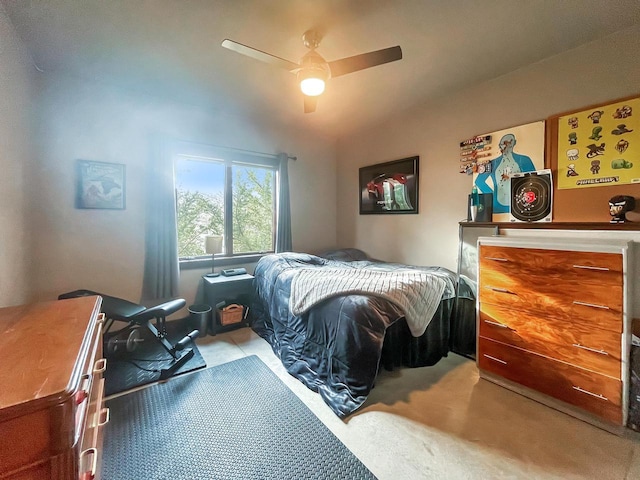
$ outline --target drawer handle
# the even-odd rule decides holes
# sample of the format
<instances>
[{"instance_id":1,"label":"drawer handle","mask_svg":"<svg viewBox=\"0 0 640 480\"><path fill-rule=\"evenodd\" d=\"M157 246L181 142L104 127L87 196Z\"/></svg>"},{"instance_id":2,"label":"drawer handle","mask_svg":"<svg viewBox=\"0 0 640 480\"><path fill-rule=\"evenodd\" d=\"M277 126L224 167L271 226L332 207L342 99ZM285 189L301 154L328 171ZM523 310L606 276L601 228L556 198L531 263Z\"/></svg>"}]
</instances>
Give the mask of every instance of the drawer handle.
<instances>
[{"instance_id":1,"label":"drawer handle","mask_svg":"<svg viewBox=\"0 0 640 480\"><path fill-rule=\"evenodd\" d=\"M507 362L492 356L485 354L482 355L487 358L505 365L507 365Z\"/></svg>"},{"instance_id":2,"label":"drawer handle","mask_svg":"<svg viewBox=\"0 0 640 480\"><path fill-rule=\"evenodd\" d=\"M88 391L90 385L91 375L85 374L81 376L83 384L82 387L86 387L81 389L75 393L74 398L76 405L80 405L87 399L89 395Z\"/></svg>"},{"instance_id":3,"label":"drawer handle","mask_svg":"<svg viewBox=\"0 0 640 480\"><path fill-rule=\"evenodd\" d=\"M594 304L583 302L578 301L574 300L572 304L584 306L601 309L609 310L611 308L610 307L603 305Z\"/></svg>"},{"instance_id":4,"label":"drawer handle","mask_svg":"<svg viewBox=\"0 0 640 480\"><path fill-rule=\"evenodd\" d=\"M508 262L509 260L504 258L494 257L486 257L487 260L489 260L503 262Z\"/></svg>"},{"instance_id":5,"label":"drawer handle","mask_svg":"<svg viewBox=\"0 0 640 480\"><path fill-rule=\"evenodd\" d=\"M583 269L590 270L605 271L609 271L610 269L606 267L589 266L585 265L573 265L573 268Z\"/></svg>"},{"instance_id":6,"label":"drawer handle","mask_svg":"<svg viewBox=\"0 0 640 480\"><path fill-rule=\"evenodd\" d=\"M106 318L106 317L105 313L101 312L98 315L97 319L97 323L104 323Z\"/></svg>"},{"instance_id":7,"label":"drawer handle","mask_svg":"<svg viewBox=\"0 0 640 480\"><path fill-rule=\"evenodd\" d=\"M488 320L482 320L487 324L501 328L515 331L515 330L504 324Z\"/></svg>"},{"instance_id":8,"label":"drawer handle","mask_svg":"<svg viewBox=\"0 0 640 480\"><path fill-rule=\"evenodd\" d=\"M110 420L110 409L107 407L103 408L102 408L98 414L98 418L97 425L99 427L101 427L107 424ZM101 421L101 418L103 418L103 413L104 415L104 419L105 420Z\"/></svg>"},{"instance_id":9,"label":"drawer handle","mask_svg":"<svg viewBox=\"0 0 640 480\"><path fill-rule=\"evenodd\" d=\"M602 400L608 401L608 398L600 394L597 394L581 388L577 386L573 386L573 390L574 389L582 393L584 393L594 397L598 398Z\"/></svg>"},{"instance_id":10,"label":"drawer handle","mask_svg":"<svg viewBox=\"0 0 640 480\"><path fill-rule=\"evenodd\" d=\"M578 344L574 343L573 346L574 347L586 350L592 352L604 355L609 355L608 352L604 351L605 350L600 350L592 348Z\"/></svg>"},{"instance_id":11,"label":"drawer handle","mask_svg":"<svg viewBox=\"0 0 640 480\"><path fill-rule=\"evenodd\" d=\"M92 455L92 458L90 470L83 472L80 477L80 480L94 480L97 469L97 463L98 453L96 448L92 447L81 452L79 459L81 460L88 455Z\"/></svg>"},{"instance_id":12,"label":"drawer handle","mask_svg":"<svg viewBox=\"0 0 640 480\"><path fill-rule=\"evenodd\" d=\"M93 372L96 374L102 373L106 370L107 362L106 358L101 358L95 362Z\"/></svg>"}]
</instances>

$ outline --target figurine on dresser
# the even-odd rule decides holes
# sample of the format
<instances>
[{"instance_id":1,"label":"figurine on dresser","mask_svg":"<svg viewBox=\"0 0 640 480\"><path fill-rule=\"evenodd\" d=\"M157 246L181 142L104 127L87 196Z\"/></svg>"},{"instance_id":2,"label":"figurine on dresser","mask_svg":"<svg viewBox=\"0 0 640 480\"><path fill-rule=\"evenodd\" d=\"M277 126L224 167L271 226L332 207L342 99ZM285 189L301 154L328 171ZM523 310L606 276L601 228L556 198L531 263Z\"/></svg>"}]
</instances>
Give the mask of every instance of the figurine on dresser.
<instances>
[{"instance_id":1,"label":"figurine on dresser","mask_svg":"<svg viewBox=\"0 0 640 480\"><path fill-rule=\"evenodd\" d=\"M609 210L611 217L610 223L623 223L627 222L626 213L635 210L635 198L631 196L622 195L618 195L613 197L609 201Z\"/></svg>"}]
</instances>

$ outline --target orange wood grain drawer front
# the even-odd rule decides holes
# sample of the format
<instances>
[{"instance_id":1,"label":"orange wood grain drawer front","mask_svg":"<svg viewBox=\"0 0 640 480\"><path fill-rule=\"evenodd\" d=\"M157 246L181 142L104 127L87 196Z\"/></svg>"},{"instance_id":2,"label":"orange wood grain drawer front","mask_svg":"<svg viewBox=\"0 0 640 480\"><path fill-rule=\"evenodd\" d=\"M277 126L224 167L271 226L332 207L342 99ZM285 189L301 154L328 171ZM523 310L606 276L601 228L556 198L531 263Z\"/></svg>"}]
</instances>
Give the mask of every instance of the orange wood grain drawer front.
<instances>
[{"instance_id":1,"label":"orange wood grain drawer front","mask_svg":"<svg viewBox=\"0 0 640 480\"><path fill-rule=\"evenodd\" d=\"M480 271L479 298L481 302L526 311L544 316L550 316L561 320L572 321L576 319L589 323L595 327L622 332L623 288L622 284L605 286L592 284L579 284L522 275L509 277L496 270L485 269Z\"/></svg>"},{"instance_id":2,"label":"orange wood grain drawer front","mask_svg":"<svg viewBox=\"0 0 640 480\"><path fill-rule=\"evenodd\" d=\"M528 313L522 313L489 304L481 304L479 331L480 336L518 347L545 356L573 364L577 366L619 379L621 378L621 333L595 328L585 322L567 322Z\"/></svg>"},{"instance_id":3,"label":"orange wood grain drawer front","mask_svg":"<svg viewBox=\"0 0 640 480\"><path fill-rule=\"evenodd\" d=\"M481 245L479 253L480 269L497 268L505 272L516 272L520 275L542 275L548 280L556 279L564 282L595 283L601 285L621 285L623 272L622 261L622 255L614 253L607 253L521 248L486 245Z\"/></svg>"},{"instance_id":4,"label":"orange wood grain drawer front","mask_svg":"<svg viewBox=\"0 0 640 480\"><path fill-rule=\"evenodd\" d=\"M622 382L605 376L527 352L480 337L478 344L478 364L480 369L485 370L585 410L619 425L622 423Z\"/></svg>"},{"instance_id":5,"label":"orange wood grain drawer front","mask_svg":"<svg viewBox=\"0 0 640 480\"><path fill-rule=\"evenodd\" d=\"M78 467L83 430L89 422L89 396L93 390L95 355L101 353L101 335L97 320L101 302L100 297L81 297L73 299L10 307L0 309L0 365L11 365L11 368L0 369L0 478L8 480L32 480L46 478L50 480L77 480L80 473Z\"/></svg>"}]
</instances>

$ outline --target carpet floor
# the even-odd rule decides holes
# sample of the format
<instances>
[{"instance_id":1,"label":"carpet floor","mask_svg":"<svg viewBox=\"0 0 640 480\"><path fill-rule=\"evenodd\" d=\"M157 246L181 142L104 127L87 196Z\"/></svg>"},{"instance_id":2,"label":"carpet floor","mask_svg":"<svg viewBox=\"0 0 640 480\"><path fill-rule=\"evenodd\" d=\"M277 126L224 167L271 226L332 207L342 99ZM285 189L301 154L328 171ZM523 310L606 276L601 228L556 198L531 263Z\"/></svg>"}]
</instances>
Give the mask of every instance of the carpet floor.
<instances>
[{"instance_id":1,"label":"carpet floor","mask_svg":"<svg viewBox=\"0 0 640 480\"><path fill-rule=\"evenodd\" d=\"M109 400L111 419L106 428L104 442L103 477L112 480L128 480L133 478L158 479L223 479L227 480L254 479L376 479L373 475L258 357L251 356L177 378Z\"/></svg>"}]
</instances>

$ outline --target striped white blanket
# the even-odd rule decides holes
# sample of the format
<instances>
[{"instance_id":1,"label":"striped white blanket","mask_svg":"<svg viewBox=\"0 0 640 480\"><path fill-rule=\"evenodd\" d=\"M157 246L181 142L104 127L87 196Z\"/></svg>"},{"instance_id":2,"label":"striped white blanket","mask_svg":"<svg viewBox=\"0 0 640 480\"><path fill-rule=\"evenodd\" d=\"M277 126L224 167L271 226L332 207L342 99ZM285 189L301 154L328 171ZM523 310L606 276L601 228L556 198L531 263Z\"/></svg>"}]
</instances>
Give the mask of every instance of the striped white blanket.
<instances>
[{"instance_id":1,"label":"striped white blanket","mask_svg":"<svg viewBox=\"0 0 640 480\"><path fill-rule=\"evenodd\" d=\"M414 270L403 270L385 271L362 269L347 269L325 267L321 268L303 268L297 271L291 282L290 308L293 315L300 315L317 303L334 296L349 294L362 294L382 297L394 303L403 310L412 335L417 337L423 334L438 307L446 285L445 281L433 274Z\"/></svg>"}]
</instances>

